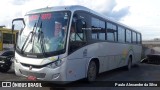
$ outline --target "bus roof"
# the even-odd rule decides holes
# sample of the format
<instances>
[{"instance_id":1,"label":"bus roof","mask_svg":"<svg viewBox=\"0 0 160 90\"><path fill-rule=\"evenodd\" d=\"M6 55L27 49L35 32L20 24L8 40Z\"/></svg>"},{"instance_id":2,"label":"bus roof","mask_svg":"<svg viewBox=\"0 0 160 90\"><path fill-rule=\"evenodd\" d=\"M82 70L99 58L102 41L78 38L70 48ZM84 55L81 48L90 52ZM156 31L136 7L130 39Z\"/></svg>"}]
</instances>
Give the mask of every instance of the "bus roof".
<instances>
[{"instance_id":1,"label":"bus roof","mask_svg":"<svg viewBox=\"0 0 160 90\"><path fill-rule=\"evenodd\" d=\"M79 10L80 10L92 13L93 14L103 18L104 19L108 20L109 21L117 24L123 27L125 27L133 31L140 33L141 32L135 31L136 30L124 24L118 22L112 19L111 19L104 15L94 11L90 9L83 6L77 5L72 5L70 6L61 6L49 7L33 10L28 12L27 14L31 14L40 13L46 12L59 11L69 11L73 12Z\"/></svg>"}]
</instances>

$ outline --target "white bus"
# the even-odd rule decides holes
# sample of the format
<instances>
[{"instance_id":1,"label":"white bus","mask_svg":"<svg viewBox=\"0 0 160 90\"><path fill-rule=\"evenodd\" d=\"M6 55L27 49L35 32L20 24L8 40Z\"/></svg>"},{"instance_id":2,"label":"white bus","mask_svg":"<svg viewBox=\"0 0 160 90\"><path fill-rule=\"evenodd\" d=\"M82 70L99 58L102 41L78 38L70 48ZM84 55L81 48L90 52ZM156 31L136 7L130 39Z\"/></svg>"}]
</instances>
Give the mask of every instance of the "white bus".
<instances>
[{"instance_id":1,"label":"white bus","mask_svg":"<svg viewBox=\"0 0 160 90\"><path fill-rule=\"evenodd\" d=\"M74 5L76 6L68 6L48 7L31 11L26 14L24 18L25 26L22 31L19 32L18 39L16 46L14 62L15 70L16 75L28 77L28 79L36 80L36 79L40 80L51 81L73 81L85 78L89 81L94 81L99 73L100 73L120 67L125 66L130 69L133 64L140 62L141 58L141 52L142 48L141 43L141 33L134 30L124 25L111 20L106 17L87 8L82 6ZM17 20L24 20L22 19L14 19L13 22ZM12 27L14 31L14 23Z\"/></svg>"}]
</instances>

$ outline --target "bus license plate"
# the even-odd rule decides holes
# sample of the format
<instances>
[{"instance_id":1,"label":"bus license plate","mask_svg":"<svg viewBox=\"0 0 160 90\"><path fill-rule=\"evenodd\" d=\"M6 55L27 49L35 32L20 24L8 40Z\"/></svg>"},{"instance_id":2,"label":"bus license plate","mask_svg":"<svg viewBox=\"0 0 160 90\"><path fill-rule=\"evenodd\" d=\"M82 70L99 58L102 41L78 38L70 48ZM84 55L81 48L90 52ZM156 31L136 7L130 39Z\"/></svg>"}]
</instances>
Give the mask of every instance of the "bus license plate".
<instances>
[{"instance_id":1,"label":"bus license plate","mask_svg":"<svg viewBox=\"0 0 160 90\"><path fill-rule=\"evenodd\" d=\"M28 76L27 79L30 80L34 81L38 79L34 76Z\"/></svg>"}]
</instances>

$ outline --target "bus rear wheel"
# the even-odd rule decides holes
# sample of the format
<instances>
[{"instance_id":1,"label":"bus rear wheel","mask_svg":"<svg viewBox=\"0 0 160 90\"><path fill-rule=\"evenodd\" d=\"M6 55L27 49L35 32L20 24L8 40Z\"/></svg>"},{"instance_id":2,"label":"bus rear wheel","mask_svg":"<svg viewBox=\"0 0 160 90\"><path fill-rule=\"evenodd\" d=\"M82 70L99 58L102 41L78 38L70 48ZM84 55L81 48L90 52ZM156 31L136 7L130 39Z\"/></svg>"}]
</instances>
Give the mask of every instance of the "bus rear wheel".
<instances>
[{"instance_id":1,"label":"bus rear wheel","mask_svg":"<svg viewBox=\"0 0 160 90\"><path fill-rule=\"evenodd\" d=\"M97 66L95 62L96 61L91 61L88 67L87 76L87 81L90 82L95 81L97 74Z\"/></svg>"},{"instance_id":2,"label":"bus rear wheel","mask_svg":"<svg viewBox=\"0 0 160 90\"><path fill-rule=\"evenodd\" d=\"M128 59L127 71L128 70L130 70L132 66L132 60L130 56Z\"/></svg>"}]
</instances>

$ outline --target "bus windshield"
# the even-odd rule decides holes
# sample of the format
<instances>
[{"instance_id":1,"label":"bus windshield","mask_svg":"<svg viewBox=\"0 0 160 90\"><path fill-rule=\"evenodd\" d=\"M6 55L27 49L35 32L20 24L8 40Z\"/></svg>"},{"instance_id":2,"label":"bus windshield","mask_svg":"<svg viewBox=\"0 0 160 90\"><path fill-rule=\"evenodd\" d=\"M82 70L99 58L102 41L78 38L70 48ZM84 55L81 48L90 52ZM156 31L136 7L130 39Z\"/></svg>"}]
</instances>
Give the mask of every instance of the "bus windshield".
<instances>
[{"instance_id":1,"label":"bus windshield","mask_svg":"<svg viewBox=\"0 0 160 90\"><path fill-rule=\"evenodd\" d=\"M65 43L68 24L69 23L70 13L67 11L63 11L59 12L49 12L45 13L31 14L25 16L25 21L26 25L22 32L19 35L17 43L17 48L22 51L26 53L37 54L45 53L54 52L62 50L66 49L65 48Z\"/></svg>"}]
</instances>

